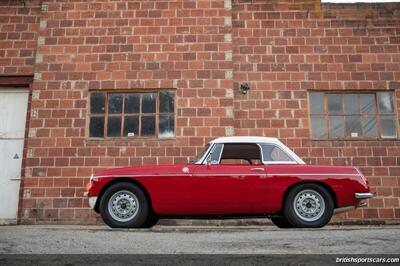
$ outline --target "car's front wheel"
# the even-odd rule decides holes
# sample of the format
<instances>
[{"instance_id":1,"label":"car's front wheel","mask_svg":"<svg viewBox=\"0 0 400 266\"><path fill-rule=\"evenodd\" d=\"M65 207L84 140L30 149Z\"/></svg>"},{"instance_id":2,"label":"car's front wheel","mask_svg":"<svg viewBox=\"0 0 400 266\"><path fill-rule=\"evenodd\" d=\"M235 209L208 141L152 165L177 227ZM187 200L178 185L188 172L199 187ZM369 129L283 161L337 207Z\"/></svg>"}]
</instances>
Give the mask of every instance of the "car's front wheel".
<instances>
[{"instance_id":1,"label":"car's front wheel","mask_svg":"<svg viewBox=\"0 0 400 266\"><path fill-rule=\"evenodd\" d=\"M147 198L142 189L134 184L126 182L121 182L113 185L108 188L103 195L100 202L100 212L104 222L111 227L116 228L139 228L144 224L149 214L149 206Z\"/></svg>"},{"instance_id":2,"label":"car's front wheel","mask_svg":"<svg viewBox=\"0 0 400 266\"><path fill-rule=\"evenodd\" d=\"M333 200L329 192L323 187L317 184L305 183L297 186L290 190L286 198L283 211L286 219L293 227L304 227L317 228L325 226L330 220L333 214L334 206Z\"/></svg>"}]
</instances>

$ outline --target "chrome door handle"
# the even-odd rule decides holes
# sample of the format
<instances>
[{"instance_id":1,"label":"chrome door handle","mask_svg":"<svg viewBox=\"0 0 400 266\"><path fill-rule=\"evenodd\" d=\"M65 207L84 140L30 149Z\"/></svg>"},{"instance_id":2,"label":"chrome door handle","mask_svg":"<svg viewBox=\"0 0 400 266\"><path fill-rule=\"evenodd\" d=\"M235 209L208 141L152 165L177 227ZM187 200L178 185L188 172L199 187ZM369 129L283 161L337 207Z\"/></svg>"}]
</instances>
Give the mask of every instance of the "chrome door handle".
<instances>
[{"instance_id":1,"label":"chrome door handle","mask_svg":"<svg viewBox=\"0 0 400 266\"><path fill-rule=\"evenodd\" d=\"M254 171L265 171L265 169L263 168L252 168L249 170Z\"/></svg>"}]
</instances>

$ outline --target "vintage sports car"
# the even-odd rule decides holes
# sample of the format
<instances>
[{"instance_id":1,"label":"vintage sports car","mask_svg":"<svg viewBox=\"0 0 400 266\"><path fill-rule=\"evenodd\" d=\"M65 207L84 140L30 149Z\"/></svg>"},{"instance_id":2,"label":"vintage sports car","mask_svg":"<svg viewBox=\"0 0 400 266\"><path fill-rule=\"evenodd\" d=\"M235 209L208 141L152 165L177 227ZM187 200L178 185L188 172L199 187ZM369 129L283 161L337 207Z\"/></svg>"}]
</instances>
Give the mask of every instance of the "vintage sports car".
<instances>
[{"instance_id":1,"label":"vintage sports car","mask_svg":"<svg viewBox=\"0 0 400 266\"><path fill-rule=\"evenodd\" d=\"M366 204L361 201L372 197L367 180L356 167L307 165L292 151L276 138L256 137L220 137L208 143L200 154L186 165L147 166L110 169L96 172L90 178L86 194L89 198L89 206L100 214L106 224L112 227L137 228L147 228L156 224L159 218L218 218L269 217L279 228L306 227L321 227L327 224L334 213L349 211Z\"/></svg>"}]
</instances>

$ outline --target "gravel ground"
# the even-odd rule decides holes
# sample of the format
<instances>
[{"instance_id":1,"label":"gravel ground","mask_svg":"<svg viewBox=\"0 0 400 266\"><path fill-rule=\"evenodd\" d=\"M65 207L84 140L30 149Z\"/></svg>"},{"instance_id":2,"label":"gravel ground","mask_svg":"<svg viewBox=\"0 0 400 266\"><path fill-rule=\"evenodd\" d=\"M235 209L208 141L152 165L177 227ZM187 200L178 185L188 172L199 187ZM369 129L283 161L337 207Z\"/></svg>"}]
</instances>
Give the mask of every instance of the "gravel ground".
<instances>
[{"instance_id":1,"label":"gravel ground","mask_svg":"<svg viewBox=\"0 0 400 266\"><path fill-rule=\"evenodd\" d=\"M112 254L116 253L123 254L135 253L141 254L294 254L400 254L400 226L369 227L365 226L328 226L322 229L287 229L283 230L272 226L242 227L188 227L156 226L151 229L131 229L127 230L113 229L102 226L0 226L0 254Z\"/></svg>"}]
</instances>

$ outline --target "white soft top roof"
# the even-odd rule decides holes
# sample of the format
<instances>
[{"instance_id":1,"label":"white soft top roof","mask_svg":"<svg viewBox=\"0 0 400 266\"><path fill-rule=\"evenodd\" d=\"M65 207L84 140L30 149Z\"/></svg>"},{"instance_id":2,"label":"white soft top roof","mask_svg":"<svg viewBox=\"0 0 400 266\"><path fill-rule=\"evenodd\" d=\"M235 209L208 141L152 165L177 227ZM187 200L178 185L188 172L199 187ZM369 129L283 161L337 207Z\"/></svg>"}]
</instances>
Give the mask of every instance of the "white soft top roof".
<instances>
[{"instance_id":1,"label":"white soft top roof","mask_svg":"<svg viewBox=\"0 0 400 266\"><path fill-rule=\"evenodd\" d=\"M209 142L212 144L219 143L225 144L223 143L255 143L262 144L264 143L273 144L279 147L287 153L299 164L305 164L305 162L299 157L290 149L280 141L276 138L267 137L251 136L236 136L232 137L223 137L217 138ZM283 162L278 162L281 163Z\"/></svg>"},{"instance_id":2,"label":"white soft top roof","mask_svg":"<svg viewBox=\"0 0 400 266\"><path fill-rule=\"evenodd\" d=\"M266 143L281 144L281 142L276 138L267 137L251 136L235 136L233 137L223 137L217 138L211 141L210 143Z\"/></svg>"}]
</instances>

